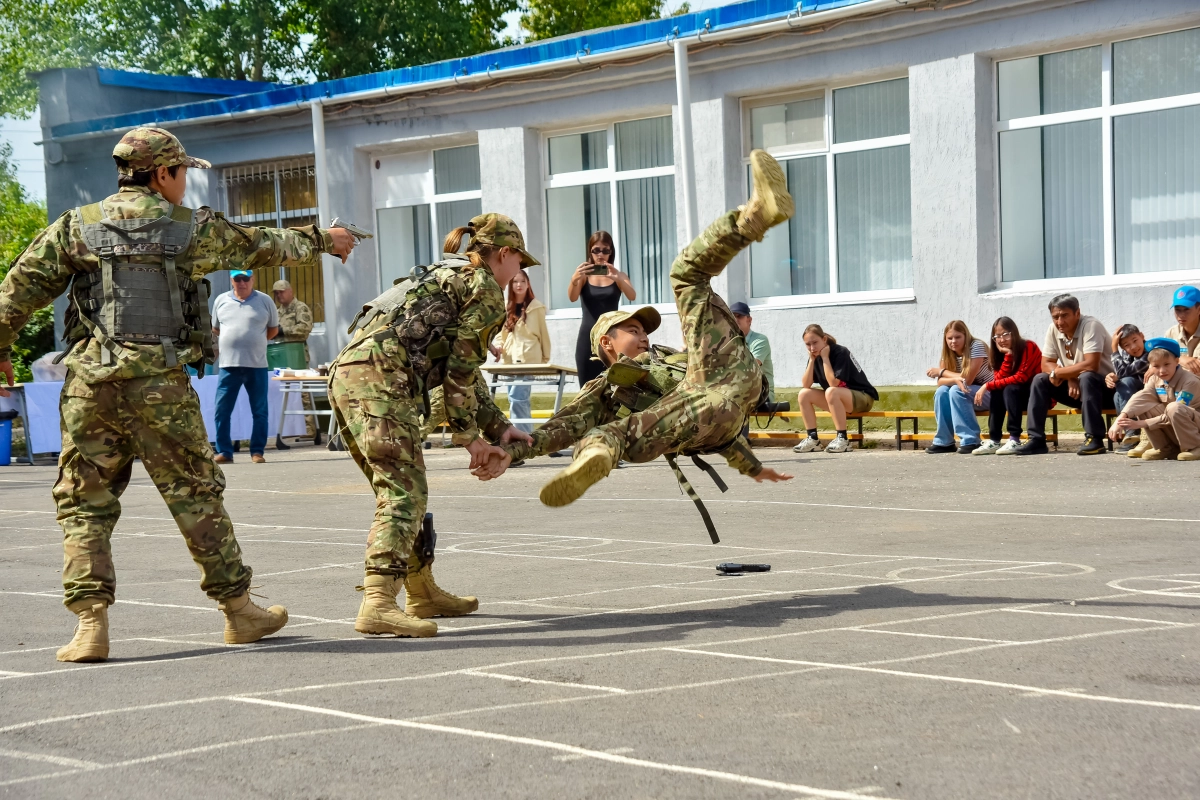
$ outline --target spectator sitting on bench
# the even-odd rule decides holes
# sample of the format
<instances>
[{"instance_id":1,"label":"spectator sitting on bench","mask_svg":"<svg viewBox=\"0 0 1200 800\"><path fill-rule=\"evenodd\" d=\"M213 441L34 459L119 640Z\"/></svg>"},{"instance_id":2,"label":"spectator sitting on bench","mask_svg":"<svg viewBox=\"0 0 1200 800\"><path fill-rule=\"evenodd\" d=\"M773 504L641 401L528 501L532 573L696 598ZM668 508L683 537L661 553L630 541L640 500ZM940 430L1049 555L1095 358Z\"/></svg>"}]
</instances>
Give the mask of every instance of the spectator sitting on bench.
<instances>
[{"instance_id":1,"label":"spectator sitting on bench","mask_svg":"<svg viewBox=\"0 0 1200 800\"><path fill-rule=\"evenodd\" d=\"M1112 407L1113 390L1105 387L1104 376L1113 371L1110 355L1111 339L1103 326L1095 317L1081 315L1078 300L1068 293L1052 298L1049 304L1052 323L1047 332L1043 350L1042 372L1035 376L1031 384L1027 425L1029 440L1015 449L1015 455L1031 455L1048 453L1045 437L1045 424L1048 411L1054 400L1072 408L1082 408L1085 442L1077 455L1095 455L1105 453L1103 409Z\"/></svg>"},{"instance_id":2,"label":"spectator sitting on bench","mask_svg":"<svg viewBox=\"0 0 1200 800\"><path fill-rule=\"evenodd\" d=\"M1119 414L1131 398L1144 387L1144 379L1149 370L1148 353L1145 347L1145 337L1135 325L1127 324L1121 327L1113 337L1112 360L1114 371L1107 375L1105 381L1107 387L1114 390L1114 408ZM1149 440L1142 441L1135 429L1131 434L1125 436L1116 451L1126 453L1138 448L1138 455L1150 448Z\"/></svg>"},{"instance_id":3,"label":"spectator sitting on bench","mask_svg":"<svg viewBox=\"0 0 1200 800\"><path fill-rule=\"evenodd\" d=\"M1173 311L1177 324L1168 330L1166 336L1180 343L1180 366L1194 374L1200 375L1200 360L1197 356L1200 349L1200 290L1192 286L1181 286L1173 295Z\"/></svg>"},{"instance_id":4,"label":"spectator sitting on bench","mask_svg":"<svg viewBox=\"0 0 1200 800\"><path fill-rule=\"evenodd\" d=\"M934 395L934 410L937 428L932 445L924 451L930 454L951 453L970 454L981 446L981 433L976 414L976 406L988 408L987 392L980 393L982 386L992 378L993 372L988 362L988 352L985 343L972 336L965 322L953 319L944 329L942 343L942 355L938 366L928 370L927 375L937 380L938 385ZM959 437L960 447L955 446L955 433ZM982 402L976 402L977 396L982 398Z\"/></svg>"},{"instance_id":5,"label":"spectator sitting on bench","mask_svg":"<svg viewBox=\"0 0 1200 800\"><path fill-rule=\"evenodd\" d=\"M803 378L798 400L807 431L807 437L792 449L795 453L805 453L816 449L819 443L815 408L829 410L835 425L836 437L824 450L829 453L848 452L851 448L846 431L848 413L863 413L869 411L879 396L848 349L823 331L820 325L813 324L804 329L803 340L810 356ZM815 382L822 388L812 388Z\"/></svg>"},{"instance_id":6,"label":"spectator sitting on bench","mask_svg":"<svg viewBox=\"0 0 1200 800\"><path fill-rule=\"evenodd\" d=\"M990 392L989 423L989 439L974 451L974 455L1008 455L1013 453L1020 444L1023 414L1028 405L1031 381L1042 370L1042 352L1035 342L1022 339L1015 321L1003 315L993 323L989 356L991 366L994 371L993 378L976 391L975 404L980 406ZM1009 440L1001 445L1001 430L1007 412Z\"/></svg>"},{"instance_id":7,"label":"spectator sitting on bench","mask_svg":"<svg viewBox=\"0 0 1200 800\"><path fill-rule=\"evenodd\" d=\"M738 326L746 340L747 345L752 355L760 366L762 373L768 384L768 396L765 403L775 403L775 390L771 347L768 339L764 334L751 330L753 320L748 305L741 301L731 304L730 309Z\"/></svg>"},{"instance_id":8,"label":"spectator sitting on bench","mask_svg":"<svg viewBox=\"0 0 1200 800\"><path fill-rule=\"evenodd\" d=\"M1180 366L1181 345L1173 339L1159 338L1148 341L1150 367L1145 387L1131 398L1109 431L1110 438L1119 439L1125 432L1144 429L1153 446L1139 456L1145 460L1159 460L1174 458L1180 461L1200 461L1200 379Z\"/></svg>"}]
</instances>

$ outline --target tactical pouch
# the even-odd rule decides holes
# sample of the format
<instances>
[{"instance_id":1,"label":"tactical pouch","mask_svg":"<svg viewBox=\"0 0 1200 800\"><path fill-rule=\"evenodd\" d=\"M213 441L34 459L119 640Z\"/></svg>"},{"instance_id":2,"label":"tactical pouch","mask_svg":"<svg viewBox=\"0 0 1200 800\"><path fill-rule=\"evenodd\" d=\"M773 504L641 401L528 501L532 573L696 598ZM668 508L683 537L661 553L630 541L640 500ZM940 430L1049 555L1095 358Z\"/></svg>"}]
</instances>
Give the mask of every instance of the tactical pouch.
<instances>
[{"instance_id":1,"label":"tactical pouch","mask_svg":"<svg viewBox=\"0 0 1200 800\"><path fill-rule=\"evenodd\" d=\"M633 387L649 374L649 370L631 361L619 360L608 368L607 379L610 384L622 387Z\"/></svg>"}]
</instances>

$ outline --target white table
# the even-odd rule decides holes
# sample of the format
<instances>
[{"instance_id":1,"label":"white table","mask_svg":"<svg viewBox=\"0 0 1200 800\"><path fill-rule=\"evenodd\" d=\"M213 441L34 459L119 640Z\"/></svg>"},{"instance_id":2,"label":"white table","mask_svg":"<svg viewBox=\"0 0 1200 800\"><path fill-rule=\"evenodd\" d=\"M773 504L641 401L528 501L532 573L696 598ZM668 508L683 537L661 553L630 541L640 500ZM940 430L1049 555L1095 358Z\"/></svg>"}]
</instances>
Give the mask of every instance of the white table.
<instances>
[{"instance_id":1,"label":"white table","mask_svg":"<svg viewBox=\"0 0 1200 800\"><path fill-rule=\"evenodd\" d=\"M281 396L281 409L277 429L276 445L278 449L289 449L282 441L284 434L285 418L291 416L313 416L318 433L313 444L320 444L319 429L319 417L328 416L327 436L332 441L336 432L336 424L332 409L316 409L316 397L328 398L328 375L318 377L273 377L270 381L279 383ZM292 411L287 408L289 396L295 394L301 396L301 409ZM312 410L304 409L302 404L305 394L309 397Z\"/></svg>"},{"instance_id":2,"label":"white table","mask_svg":"<svg viewBox=\"0 0 1200 800\"><path fill-rule=\"evenodd\" d=\"M490 387L494 397L500 385L499 380L501 376L505 377L504 385L510 386L519 385L557 385L557 391L553 414L561 409L563 395L567 377L578 375L575 368L550 363L532 364L509 364L491 363L481 366L480 370L491 375ZM524 418L510 418L509 422L516 423L545 424L546 419Z\"/></svg>"}]
</instances>

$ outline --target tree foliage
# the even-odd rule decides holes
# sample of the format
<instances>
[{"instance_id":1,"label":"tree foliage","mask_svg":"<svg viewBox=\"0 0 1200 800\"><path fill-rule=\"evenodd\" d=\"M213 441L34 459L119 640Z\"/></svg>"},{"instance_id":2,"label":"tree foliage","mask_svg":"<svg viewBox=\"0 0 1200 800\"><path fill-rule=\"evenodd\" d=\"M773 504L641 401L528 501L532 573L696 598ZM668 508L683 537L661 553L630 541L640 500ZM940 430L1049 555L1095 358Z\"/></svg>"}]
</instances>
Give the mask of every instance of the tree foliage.
<instances>
[{"instance_id":1,"label":"tree foliage","mask_svg":"<svg viewBox=\"0 0 1200 800\"><path fill-rule=\"evenodd\" d=\"M662 17L664 0L528 0L521 19L522 26L534 40L551 38L593 29L613 26ZM686 13L689 6L685 3L675 13Z\"/></svg>"},{"instance_id":2,"label":"tree foliage","mask_svg":"<svg viewBox=\"0 0 1200 800\"><path fill-rule=\"evenodd\" d=\"M47 212L44 203L31 201L17 179L15 166L11 160L12 146L4 142L0 146L0 281L4 278L12 261L27 247L29 243L47 224ZM28 364L53 348L54 319L52 307L39 311L30 319L13 347L13 360L17 380L31 380Z\"/></svg>"}]
</instances>

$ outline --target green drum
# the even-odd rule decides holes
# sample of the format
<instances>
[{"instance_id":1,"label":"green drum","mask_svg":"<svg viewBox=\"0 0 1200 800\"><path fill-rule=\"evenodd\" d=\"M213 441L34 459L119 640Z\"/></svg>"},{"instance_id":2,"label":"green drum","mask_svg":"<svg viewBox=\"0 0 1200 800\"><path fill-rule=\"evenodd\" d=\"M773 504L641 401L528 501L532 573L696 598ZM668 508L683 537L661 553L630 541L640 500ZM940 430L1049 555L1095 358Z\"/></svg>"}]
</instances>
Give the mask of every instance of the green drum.
<instances>
[{"instance_id":1,"label":"green drum","mask_svg":"<svg viewBox=\"0 0 1200 800\"><path fill-rule=\"evenodd\" d=\"M308 365L305 355L305 344L301 342L291 342L289 343L270 343L267 347L267 353L268 367L272 369L280 368L285 369L307 369Z\"/></svg>"}]
</instances>

